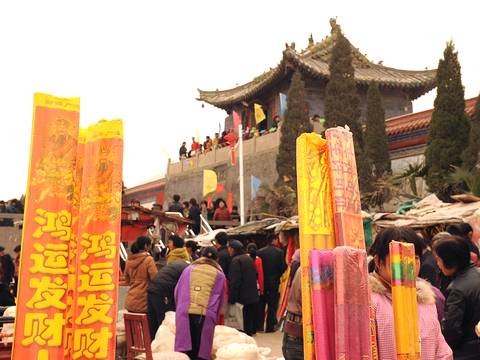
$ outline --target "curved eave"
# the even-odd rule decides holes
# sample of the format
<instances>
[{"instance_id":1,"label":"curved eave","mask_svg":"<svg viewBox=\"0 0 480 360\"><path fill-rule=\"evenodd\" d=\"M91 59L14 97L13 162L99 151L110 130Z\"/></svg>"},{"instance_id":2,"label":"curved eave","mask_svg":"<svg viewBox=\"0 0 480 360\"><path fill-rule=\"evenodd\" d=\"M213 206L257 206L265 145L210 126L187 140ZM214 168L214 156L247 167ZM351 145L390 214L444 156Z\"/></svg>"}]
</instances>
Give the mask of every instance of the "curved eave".
<instances>
[{"instance_id":1,"label":"curved eave","mask_svg":"<svg viewBox=\"0 0 480 360\"><path fill-rule=\"evenodd\" d=\"M288 49L283 52L283 58L281 62L277 67L262 75L257 79L245 84L231 89L219 91L204 91L198 88L199 96L197 100L202 101L223 109L227 110L237 103L250 100L277 81L287 73L286 68L286 64L291 64L298 68L302 73L306 73L313 77L329 80L329 67L327 63L323 61L300 55L293 49ZM412 101L436 87L435 79L436 75L436 70L415 71L405 70L400 70L371 63L370 68L355 68L355 78L357 86L366 86L373 81L386 88L400 88L405 90Z\"/></svg>"},{"instance_id":2,"label":"curved eave","mask_svg":"<svg viewBox=\"0 0 480 360\"><path fill-rule=\"evenodd\" d=\"M265 88L271 85L283 76L285 69L283 60L277 67L268 71L252 81L240 86L231 89L212 91L205 91L198 88L199 96L198 101L202 101L220 108L226 109L237 103L244 101L247 101L253 98Z\"/></svg>"}]
</instances>

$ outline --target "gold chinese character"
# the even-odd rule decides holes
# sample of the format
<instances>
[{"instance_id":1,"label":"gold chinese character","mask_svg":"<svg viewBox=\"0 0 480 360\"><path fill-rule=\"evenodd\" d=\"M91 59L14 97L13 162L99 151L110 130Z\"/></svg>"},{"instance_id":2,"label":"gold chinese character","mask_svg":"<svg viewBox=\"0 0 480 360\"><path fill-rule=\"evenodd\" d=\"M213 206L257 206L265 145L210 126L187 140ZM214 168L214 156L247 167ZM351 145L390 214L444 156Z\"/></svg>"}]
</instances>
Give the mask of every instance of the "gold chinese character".
<instances>
[{"instance_id":1,"label":"gold chinese character","mask_svg":"<svg viewBox=\"0 0 480 360\"><path fill-rule=\"evenodd\" d=\"M31 254L30 257L34 264L29 270L33 273L58 274L67 274L68 272L67 262L68 254L68 245L64 244L53 244L49 243L44 246L36 242L33 246L37 253Z\"/></svg>"},{"instance_id":2,"label":"gold chinese character","mask_svg":"<svg viewBox=\"0 0 480 360\"><path fill-rule=\"evenodd\" d=\"M96 263L91 265L90 267L86 265L82 265L80 268L83 274L79 275L80 284L77 291L108 291L112 290L116 287L113 282L113 265L110 261L106 263Z\"/></svg>"},{"instance_id":3,"label":"gold chinese character","mask_svg":"<svg viewBox=\"0 0 480 360\"><path fill-rule=\"evenodd\" d=\"M100 359L107 357L109 346L109 342L113 336L108 327L102 327L100 332L96 333L94 329L76 329L74 336L74 348L73 359L78 359L82 357L85 357L89 359L93 358Z\"/></svg>"},{"instance_id":4,"label":"gold chinese character","mask_svg":"<svg viewBox=\"0 0 480 360\"><path fill-rule=\"evenodd\" d=\"M35 343L41 346L60 346L62 342L63 327L65 323L62 313L57 313L53 315L53 318L48 318L48 314L44 313L27 313L25 317L24 332L24 338L21 345L28 346Z\"/></svg>"},{"instance_id":5,"label":"gold chinese character","mask_svg":"<svg viewBox=\"0 0 480 360\"><path fill-rule=\"evenodd\" d=\"M65 210L62 210L58 212L50 212L43 209L37 209L36 211L37 215L34 219L37 224L40 225L33 234L33 238L39 238L46 233L61 240L69 241L71 237L71 232L72 218L71 213Z\"/></svg>"},{"instance_id":6,"label":"gold chinese character","mask_svg":"<svg viewBox=\"0 0 480 360\"><path fill-rule=\"evenodd\" d=\"M45 309L51 307L61 310L66 309L66 304L62 300L67 288L67 284L60 277L56 277L52 283L51 278L46 276L40 279L36 278L30 278L29 287L36 290L32 298L27 302L26 306L31 309Z\"/></svg>"},{"instance_id":7,"label":"gold chinese character","mask_svg":"<svg viewBox=\"0 0 480 360\"><path fill-rule=\"evenodd\" d=\"M107 324L111 324L113 320L108 314L112 307L113 303L113 299L106 294L101 294L98 299L95 294L91 294L86 297L82 296L78 298L78 305L83 307L82 311L76 319L76 324L81 325L89 325L96 322L101 322Z\"/></svg>"},{"instance_id":8,"label":"gold chinese character","mask_svg":"<svg viewBox=\"0 0 480 360\"><path fill-rule=\"evenodd\" d=\"M82 238L81 245L85 247L85 249L82 253L80 257L81 261L87 259L88 255L92 254L96 257L104 257L107 259L114 259L116 254L115 233L112 231L107 231L103 234L97 235L91 235L87 233L82 234Z\"/></svg>"}]
</instances>

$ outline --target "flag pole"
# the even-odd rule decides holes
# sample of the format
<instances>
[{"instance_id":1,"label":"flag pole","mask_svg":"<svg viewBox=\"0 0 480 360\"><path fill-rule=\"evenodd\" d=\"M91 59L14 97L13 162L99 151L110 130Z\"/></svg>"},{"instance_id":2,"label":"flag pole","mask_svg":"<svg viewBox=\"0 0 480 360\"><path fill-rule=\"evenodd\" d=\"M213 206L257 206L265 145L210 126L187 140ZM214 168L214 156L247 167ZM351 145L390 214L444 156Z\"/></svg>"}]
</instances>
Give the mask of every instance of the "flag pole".
<instances>
[{"instance_id":1,"label":"flag pole","mask_svg":"<svg viewBox=\"0 0 480 360\"><path fill-rule=\"evenodd\" d=\"M239 192L240 200L240 224L243 225L245 224L244 198L244 179L243 156L243 143L242 124L240 123L238 127L239 145L239 172L240 194Z\"/></svg>"}]
</instances>

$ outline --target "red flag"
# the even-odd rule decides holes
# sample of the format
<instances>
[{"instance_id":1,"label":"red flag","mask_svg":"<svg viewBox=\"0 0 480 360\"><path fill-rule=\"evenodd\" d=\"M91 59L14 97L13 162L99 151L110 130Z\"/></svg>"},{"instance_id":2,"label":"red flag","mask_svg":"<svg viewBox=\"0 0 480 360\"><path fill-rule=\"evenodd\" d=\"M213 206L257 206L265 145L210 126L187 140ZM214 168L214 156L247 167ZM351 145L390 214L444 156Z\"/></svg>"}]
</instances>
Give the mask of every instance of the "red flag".
<instances>
[{"instance_id":1,"label":"red flag","mask_svg":"<svg viewBox=\"0 0 480 360\"><path fill-rule=\"evenodd\" d=\"M219 183L217 184L216 193L223 193L224 191L224 185L223 183Z\"/></svg>"},{"instance_id":2,"label":"red flag","mask_svg":"<svg viewBox=\"0 0 480 360\"><path fill-rule=\"evenodd\" d=\"M235 166L236 162L235 149L235 145L238 140L238 136L235 134L233 130L231 130L225 137L225 139L228 143L231 149L231 165L234 166Z\"/></svg>"},{"instance_id":3,"label":"red flag","mask_svg":"<svg viewBox=\"0 0 480 360\"><path fill-rule=\"evenodd\" d=\"M233 111L233 118L234 130L237 131L240 124L242 123L240 115L235 111Z\"/></svg>"},{"instance_id":4,"label":"red flag","mask_svg":"<svg viewBox=\"0 0 480 360\"><path fill-rule=\"evenodd\" d=\"M238 137L234 132L232 129L225 137L225 140L228 142L229 146L234 147L239 138Z\"/></svg>"}]
</instances>

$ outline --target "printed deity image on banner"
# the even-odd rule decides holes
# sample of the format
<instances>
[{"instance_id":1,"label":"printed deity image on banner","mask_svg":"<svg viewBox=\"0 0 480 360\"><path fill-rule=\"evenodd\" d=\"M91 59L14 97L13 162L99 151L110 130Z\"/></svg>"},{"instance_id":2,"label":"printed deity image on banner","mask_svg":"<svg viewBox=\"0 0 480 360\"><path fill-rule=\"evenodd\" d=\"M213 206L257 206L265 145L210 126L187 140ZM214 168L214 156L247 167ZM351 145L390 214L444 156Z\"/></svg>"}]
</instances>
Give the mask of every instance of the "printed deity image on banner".
<instances>
[{"instance_id":1,"label":"printed deity image on banner","mask_svg":"<svg viewBox=\"0 0 480 360\"><path fill-rule=\"evenodd\" d=\"M306 160L306 164L308 176L309 197L308 210L308 222L305 227L305 233L314 234L329 234L330 220L328 216L329 211L324 211L324 208L329 206L328 202L326 198L329 190L328 186L328 166L324 156L322 156L323 151L321 147L307 146Z\"/></svg>"},{"instance_id":2,"label":"printed deity image on banner","mask_svg":"<svg viewBox=\"0 0 480 360\"><path fill-rule=\"evenodd\" d=\"M76 155L76 134L78 131L74 120L65 117L61 117L47 124L48 131L47 140L43 145L45 147L44 156L35 163L32 181L33 186L41 185L44 189L40 195L38 201L43 201L47 196L52 197L61 197L71 201L73 197L73 181L74 175L73 171ZM41 112L46 109L39 108L36 112Z\"/></svg>"}]
</instances>

